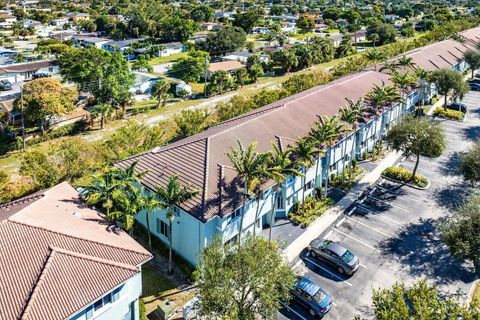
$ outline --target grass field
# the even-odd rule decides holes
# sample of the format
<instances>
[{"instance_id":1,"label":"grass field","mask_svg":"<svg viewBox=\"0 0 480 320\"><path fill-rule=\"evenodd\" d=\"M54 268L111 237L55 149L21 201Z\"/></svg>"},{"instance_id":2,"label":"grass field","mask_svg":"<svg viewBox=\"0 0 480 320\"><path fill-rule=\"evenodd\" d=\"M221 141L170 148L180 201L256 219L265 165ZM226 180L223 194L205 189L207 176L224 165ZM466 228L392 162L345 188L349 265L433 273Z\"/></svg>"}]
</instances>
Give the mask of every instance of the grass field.
<instances>
[{"instance_id":1,"label":"grass field","mask_svg":"<svg viewBox=\"0 0 480 320\"><path fill-rule=\"evenodd\" d=\"M181 52L183 53L179 53L168 56L163 57L159 57L153 58L149 61L150 65L156 65L165 63L174 62L182 58L184 58L188 57L188 52Z\"/></svg>"}]
</instances>

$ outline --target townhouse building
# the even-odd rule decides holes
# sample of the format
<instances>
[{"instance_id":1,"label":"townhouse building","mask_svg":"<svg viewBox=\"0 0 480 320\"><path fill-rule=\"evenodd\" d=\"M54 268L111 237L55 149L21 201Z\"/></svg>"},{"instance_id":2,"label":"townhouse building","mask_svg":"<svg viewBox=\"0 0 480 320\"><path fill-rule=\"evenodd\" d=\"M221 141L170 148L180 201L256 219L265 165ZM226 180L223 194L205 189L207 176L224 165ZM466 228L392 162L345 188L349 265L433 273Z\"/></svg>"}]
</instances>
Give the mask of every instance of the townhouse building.
<instances>
[{"instance_id":1,"label":"townhouse building","mask_svg":"<svg viewBox=\"0 0 480 320\"><path fill-rule=\"evenodd\" d=\"M319 116L334 116L346 103L346 98L355 101L364 98L373 87L391 84L390 74L369 69L343 77L331 83L310 89L211 127L203 132L118 162L117 166L125 168L137 161L136 171L146 173L141 183L150 190L165 186L170 176L177 175L181 183L199 191L195 197L175 208L176 218L173 225L172 239L175 252L193 265L198 263L200 251L216 237L220 237L224 243L233 242L240 232L251 232L255 224L259 228L270 223L273 202L276 197L276 218L285 217L296 201L303 201L303 195L308 196L314 192L314 182L324 183L331 174L341 173L345 165L358 158L366 151L371 151L375 145L402 116L412 112L421 100L428 100L436 93L433 85L416 86L406 94L404 101L385 109L380 113L364 119L354 131L341 137L335 144L325 150L325 156L320 157L312 168L302 168L305 177L289 177L281 184L279 193L275 191L274 181L266 181L261 188L262 192L258 200L259 212L256 216L257 200L253 199L243 202L242 193L242 182L233 168L227 155L239 142L245 146L255 141L259 152L271 151L273 142L282 150L295 144L297 140L307 135ZM430 71L442 68L452 68L463 72L469 67L462 59L463 53L477 45L480 34L480 27L461 32L462 42L449 39L408 52L406 56L412 58L415 67ZM168 221L164 210L158 210L150 216L151 233L166 244L168 240ZM136 218L141 224L146 225L145 213L140 213ZM241 216L243 216L243 229L239 231Z\"/></svg>"}]
</instances>

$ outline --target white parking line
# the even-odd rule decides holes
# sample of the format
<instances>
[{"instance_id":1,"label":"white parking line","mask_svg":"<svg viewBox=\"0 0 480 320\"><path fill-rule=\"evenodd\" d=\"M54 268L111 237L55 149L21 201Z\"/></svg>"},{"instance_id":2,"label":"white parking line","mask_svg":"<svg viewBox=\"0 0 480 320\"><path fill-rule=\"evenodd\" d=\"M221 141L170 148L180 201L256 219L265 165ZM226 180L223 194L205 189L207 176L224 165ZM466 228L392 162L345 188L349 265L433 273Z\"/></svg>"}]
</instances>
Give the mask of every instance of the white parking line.
<instances>
[{"instance_id":1,"label":"white parking line","mask_svg":"<svg viewBox=\"0 0 480 320\"><path fill-rule=\"evenodd\" d=\"M410 211L406 209L396 205L392 204L388 202L372 196L368 196L371 198L375 200L386 204L401 210L406 212L409 213L410 213Z\"/></svg>"},{"instance_id":2,"label":"white parking line","mask_svg":"<svg viewBox=\"0 0 480 320\"><path fill-rule=\"evenodd\" d=\"M360 263L359 265L364 268L367 269L367 267L363 264Z\"/></svg>"},{"instance_id":3,"label":"white parking line","mask_svg":"<svg viewBox=\"0 0 480 320\"><path fill-rule=\"evenodd\" d=\"M299 317L304 320L307 320L307 318L306 318L292 308L283 302L281 300L280 303L281 304L290 311L291 311Z\"/></svg>"},{"instance_id":4,"label":"white parking line","mask_svg":"<svg viewBox=\"0 0 480 320\"><path fill-rule=\"evenodd\" d=\"M330 230L326 233L328 234L324 234L326 235L322 238L324 239L328 239L328 238L333 232L334 231Z\"/></svg>"},{"instance_id":5,"label":"white parking line","mask_svg":"<svg viewBox=\"0 0 480 320\"><path fill-rule=\"evenodd\" d=\"M417 200L405 195L394 192L391 190L383 187L379 185L375 186L377 187L397 196L402 197L410 201L418 202L422 202L421 201Z\"/></svg>"},{"instance_id":6,"label":"white parking line","mask_svg":"<svg viewBox=\"0 0 480 320\"><path fill-rule=\"evenodd\" d=\"M350 286L354 286L352 284L341 277L332 272L325 268L321 266L315 262L307 258L305 258L305 260L311 263L317 267L328 273L335 278L341 281L341 282L346 284Z\"/></svg>"},{"instance_id":7,"label":"white parking line","mask_svg":"<svg viewBox=\"0 0 480 320\"><path fill-rule=\"evenodd\" d=\"M292 269L297 269L300 265L302 262L302 261L300 258L299 261L296 262Z\"/></svg>"},{"instance_id":8,"label":"white parking line","mask_svg":"<svg viewBox=\"0 0 480 320\"><path fill-rule=\"evenodd\" d=\"M352 239L353 240L375 251L379 253L381 251L368 244L349 235L337 229L331 229L334 230L334 231L344 235L345 236Z\"/></svg>"},{"instance_id":9,"label":"white parking line","mask_svg":"<svg viewBox=\"0 0 480 320\"><path fill-rule=\"evenodd\" d=\"M332 301L332 305L336 307L337 307L337 304L336 303Z\"/></svg>"},{"instance_id":10,"label":"white parking line","mask_svg":"<svg viewBox=\"0 0 480 320\"><path fill-rule=\"evenodd\" d=\"M347 218L346 216L344 217L335 224L336 229L337 228L341 226L346 219Z\"/></svg>"},{"instance_id":11,"label":"white parking line","mask_svg":"<svg viewBox=\"0 0 480 320\"><path fill-rule=\"evenodd\" d=\"M371 210L363 205L358 205L358 207L362 208L362 209L374 214L379 217L389 221L396 224L400 226L404 225L403 224L390 218L386 217L379 212Z\"/></svg>"},{"instance_id":12,"label":"white parking line","mask_svg":"<svg viewBox=\"0 0 480 320\"><path fill-rule=\"evenodd\" d=\"M354 221L354 222L359 224L380 234L389 238L392 237L392 236L385 233L370 226L360 221L349 217L344 217L347 218L349 220Z\"/></svg>"}]
</instances>

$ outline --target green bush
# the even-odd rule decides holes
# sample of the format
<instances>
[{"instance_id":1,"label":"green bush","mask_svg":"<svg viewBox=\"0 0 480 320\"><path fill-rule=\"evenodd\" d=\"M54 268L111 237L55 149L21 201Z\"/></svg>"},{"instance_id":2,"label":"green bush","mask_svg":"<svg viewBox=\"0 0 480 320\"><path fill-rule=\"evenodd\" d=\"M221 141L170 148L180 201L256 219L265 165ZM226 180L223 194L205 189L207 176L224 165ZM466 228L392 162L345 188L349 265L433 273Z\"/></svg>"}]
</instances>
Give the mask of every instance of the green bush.
<instances>
[{"instance_id":1,"label":"green bush","mask_svg":"<svg viewBox=\"0 0 480 320\"><path fill-rule=\"evenodd\" d=\"M436 116L442 117L446 118L460 121L464 119L465 115L460 111L444 108L437 108L434 112L433 114Z\"/></svg>"},{"instance_id":2,"label":"green bush","mask_svg":"<svg viewBox=\"0 0 480 320\"><path fill-rule=\"evenodd\" d=\"M143 299L139 299L139 319L142 320L148 320L147 314L147 310L144 302Z\"/></svg>"},{"instance_id":3,"label":"green bush","mask_svg":"<svg viewBox=\"0 0 480 320\"><path fill-rule=\"evenodd\" d=\"M309 225L318 217L331 207L335 202L330 198L323 200L316 200L315 198L308 196L305 200L303 208L299 202L295 204L293 209L288 215L291 221L294 223L300 224L302 227L306 227Z\"/></svg>"},{"instance_id":4,"label":"green bush","mask_svg":"<svg viewBox=\"0 0 480 320\"><path fill-rule=\"evenodd\" d=\"M363 168L355 165L356 166L352 166L352 169L348 168L349 167L345 168L344 172L340 174L334 176L331 180L330 185L337 188L342 190L347 191L358 181L365 171Z\"/></svg>"},{"instance_id":5,"label":"green bush","mask_svg":"<svg viewBox=\"0 0 480 320\"><path fill-rule=\"evenodd\" d=\"M411 174L412 176L412 171L409 170L401 167L397 167L393 166L389 167L382 172L382 175L388 178L404 182L410 182ZM425 187L429 184L427 178L419 174L416 174L414 179L412 182L416 185L420 187Z\"/></svg>"}]
</instances>

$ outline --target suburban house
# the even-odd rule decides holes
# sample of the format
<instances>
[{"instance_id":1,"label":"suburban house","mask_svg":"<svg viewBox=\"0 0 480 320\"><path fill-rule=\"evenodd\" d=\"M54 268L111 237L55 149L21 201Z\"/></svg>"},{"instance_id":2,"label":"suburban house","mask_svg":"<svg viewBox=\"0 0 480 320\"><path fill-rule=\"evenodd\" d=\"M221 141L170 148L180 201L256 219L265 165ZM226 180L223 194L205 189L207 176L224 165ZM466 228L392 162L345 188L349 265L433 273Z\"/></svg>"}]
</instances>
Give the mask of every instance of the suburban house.
<instances>
[{"instance_id":1,"label":"suburban house","mask_svg":"<svg viewBox=\"0 0 480 320\"><path fill-rule=\"evenodd\" d=\"M53 26L55 26L59 27L63 26L69 22L69 19L67 18L56 18L58 19L54 19L49 23Z\"/></svg>"},{"instance_id":2,"label":"suburban house","mask_svg":"<svg viewBox=\"0 0 480 320\"><path fill-rule=\"evenodd\" d=\"M83 36L74 36L73 39L74 43L78 46L87 47L93 47L93 46L98 48L101 49L103 45L111 41L110 39L97 37Z\"/></svg>"},{"instance_id":3,"label":"suburban house","mask_svg":"<svg viewBox=\"0 0 480 320\"><path fill-rule=\"evenodd\" d=\"M112 52L119 52L124 55L127 60L130 60L136 57L134 55L134 50L131 50L131 46L136 43L141 42L145 39L127 39L129 40L114 41L110 41L106 43L102 44L101 48L107 51Z\"/></svg>"},{"instance_id":4,"label":"suburban house","mask_svg":"<svg viewBox=\"0 0 480 320\"><path fill-rule=\"evenodd\" d=\"M163 50L159 52L159 57L170 56L170 55L180 53L184 51L184 47L182 43L180 42L171 42L173 43L168 43L160 44L164 46L164 48Z\"/></svg>"},{"instance_id":5,"label":"suburban house","mask_svg":"<svg viewBox=\"0 0 480 320\"><path fill-rule=\"evenodd\" d=\"M225 71L230 73L238 69L246 67L245 66L245 65L238 61L234 60L235 61L226 61L210 63L207 68L206 75L207 79L210 79L213 74L214 73L218 71Z\"/></svg>"},{"instance_id":6,"label":"suburban house","mask_svg":"<svg viewBox=\"0 0 480 320\"><path fill-rule=\"evenodd\" d=\"M37 73L41 73L54 74L59 72L59 68L54 61L48 60L44 60L42 61L38 61L23 63L5 65L0 67L0 80L8 79L11 83L15 83L23 81L32 79L33 74Z\"/></svg>"},{"instance_id":7,"label":"suburban house","mask_svg":"<svg viewBox=\"0 0 480 320\"><path fill-rule=\"evenodd\" d=\"M143 264L152 258L152 255L126 233L116 227L110 226L97 211L85 206L77 191L65 182L51 188L0 206L0 246L2 250L0 257L0 276L2 280L0 287L0 313L3 319L68 319L73 320L102 319L139 319L138 299L142 292L141 272Z\"/></svg>"},{"instance_id":8,"label":"suburban house","mask_svg":"<svg viewBox=\"0 0 480 320\"><path fill-rule=\"evenodd\" d=\"M75 14L71 15L71 19L74 23L78 23L82 21L90 20L90 15L86 13L73 13Z\"/></svg>"},{"instance_id":9,"label":"suburban house","mask_svg":"<svg viewBox=\"0 0 480 320\"><path fill-rule=\"evenodd\" d=\"M256 54L251 53L247 51L242 51L240 52L236 52L226 55L222 57L221 58L222 61L238 61L244 64L246 64L249 57ZM269 60L269 56L267 55L260 55L259 57L261 61L267 63Z\"/></svg>"},{"instance_id":10,"label":"suburban house","mask_svg":"<svg viewBox=\"0 0 480 320\"><path fill-rule=\"evenodd\" d=\"M17 23L17 19L15 16L8 14L2 14L0 17L0 28L10 28L16 21Z\"/></svg>"},{"instance_id":11,"label":"suburban house","mask_svg":"<svg viewBox=\"0 0 480 320\"><path fill-rule=\"evenodd\" d=\"M197 134L128 158L117 163L118 167L127 168L136 162L136 172L147 172L140 182L150 191L166 185L170 176L178 176L181 183L199 191L195 197L176 207L172 234L174 250L187 261L195 265L199 260L199 252L215 238L219 237L225 244L236 240L239 234L251 231L255 224L259 230L264 226L274 224L270 219L273 203L276 198L276 215L273 219L286 217L296 201L302 202L305 196L312 194L316 186L322 186L332 174L341 173L344 167L374 147L402 115L413 112L420 100L429 100L435 93L434 85L413 86L406 94L404 101L393 105L378 113L372 113L362 118L355 130L342 136L331 146L326 148L324 156L317 158L313 168L302 168L305 177L289 177L281 184L279 193L275 191L273 180L262 185L258 203L255 198L242 202L242 184L227 155L239 142L245 146L255 141L259 152L272 151L272 142L282 150L294 145L299 138L307 136L312 126L320 116L334 116L347 104L345 99L362 100L373 87L391 84L390 74L369 68L360 72L340 78L329 84L318 86L226 121ZM460 33L466 39L461 43L451 39L432 44L406 53L406 57L411 57L416 66L430 71L442 68L452 68L463 72L469 67L462 59L463 53L472 48L480 35L480 27ZM167 244L168 221L164 210L159 210L150 215L151 233ZM145 213L140 213L137 217L138 221L145 226ZM242 215L243 219L243 230L239 228Z\"/></svg>"}]
</instances>

